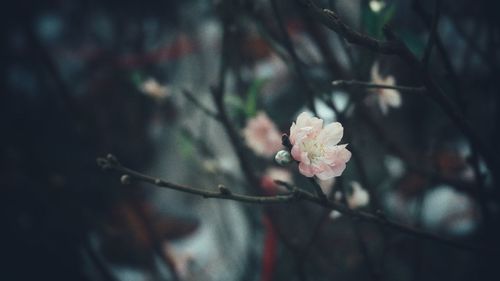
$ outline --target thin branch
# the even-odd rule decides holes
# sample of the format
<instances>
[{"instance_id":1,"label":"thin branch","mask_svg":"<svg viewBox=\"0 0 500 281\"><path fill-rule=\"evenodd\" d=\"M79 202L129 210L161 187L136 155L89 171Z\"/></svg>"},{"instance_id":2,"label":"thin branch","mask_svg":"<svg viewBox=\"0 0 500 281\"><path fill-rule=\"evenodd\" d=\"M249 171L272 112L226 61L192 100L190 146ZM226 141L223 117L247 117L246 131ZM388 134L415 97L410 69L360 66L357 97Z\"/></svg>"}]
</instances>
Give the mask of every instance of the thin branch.
<instances>
[{"instance_id":1,"label":"thin branch","mask_svg":"<svg viewBox=\"0 0 500 281\"><path fill-rule=\"evenodd\" d=\"M83 244L82 246L83 250L88 256L90 260L96 268L99 273L100 273L102 278L106 281L119 281L114 275L109 265L102 257L94 248L87 239Z\"/></svg>"},{"instance_id":2,"label":"thin branch","mask_svg":"<svg viewBox=\"0 0 500 281\"><path fill-rule=\"evenodd\" d=\"M317 6L310 0L297 0L303 4L304 4L314 18L343 37L350 43L363 46L375 52L394 55L404 51L404 46L398 41L393 40L389 41L384 41L373 38L354 30L345 24L340 18L337 13L332 10L326 9L322 9Z\"/></svg>"},{"instance_id":3,"label":"thin branch","mask_svg":"<svg viewBox=\"0 0 500 281\"><path fill-rule=\"evenodd\" d=\"M219 184L218 190L214 191L186 186L168 182L160 179L152 177L122 166L114 156L109 155L105 158L98 158L98 165L105 170L110 170L118 172L122 175L121 180L122 184L129 184L135 181L149 183L156 186L176 190L182 192L201 196L204 198L217 198L231 200L248 203L265 204L283 203L295 200L305 192L303 191L293 191L286 194L273 196L253 196L234 193L227 188ZM313 196L311 193L306 196Z\"/></svg>"},{"instance_id":4,"label":"thin branch","mask_svg":"<svg viewBox=\"0 0 500 281\"><path fill-rule=\"evenodd\" d=\"M253 196L234 193L225 187L220 185L218 191L210 191L205 189L189 187L168 182L158 178L152 177L122 166L114 156L109 154L106 158L98 158L97 163L103 169L118 172L122 174L121 181L124 185L134 181L143 182L166 188L177 190L183 192L201 196L205 198L216 198L256 204L279 204L300 201L307 201L331 210L335 210L351 218L381 225L399 232L423 239L433 241L459 249L481 253L493 251L489 249L476 247L439 237L439 236L398 223L390 221L383 216L373 214L361 211L353 210L344 204L340 204L330 200L324 200L304 190L296 188L291 192L282 195L270 196Z\"/></svg>"},{"instance_id":5,"label":"thin branch","mask_svg":"<svg viewBox=\"0 0 500 281\"><path fill-rule=\"evenodd\" d=\"M453 91L457 100L457 103L462 110L466 109L465 108L464 94L461 85L461 83L456 71L453 66L449 55L440 36L436 32L436 41L435 43L441 59L452 83ZM415 11L419 16L422 22L427 28L431 29L431 15L427 14L423 8L419 0L413 0L412 6Z\"/></svg>"},{"instance_id":6,"label":"thin branch","mask_svg":"<svg viewBox=\"0 0 500 281\"><path fill-rule=\"evenodd\" d=\"M220 116L215 112L210 109L204 105L197 99L195 98L191 92L186 89L185 89L181 91L188 101L189 101L194 105L208 116L216 120L219 120Z\"/></svg>"},{"instance_id":7,"label":"thin branch","mask_svg":"<svg viewBox=\"0 0 500 281\"><path fill-rule=\"evenodd\" d=\"M429 60L432 53L432 50L435 44L437 37L437 30L439 18L440 16L442 0L435 0L434 12L432 20L430 33L425 49L422 59L422 64L423 62L424 66L428 66Z\"/></svg>"},{"instance_id":8,"label":"thin branch","mask_svg":"<svg viewBox=\"0 0 500 281\"><path fill-rule=\"evenodd\" d=\"M360 226L358 221L351 221L352 228L356 238L358 244L359 250L364 257L364 261L370 275L371 279L376 281L380 280L380 276L376 271L375 266L372 262L367 245L361 234ZM342 183L341 188L343 195L342 198L342 202L348 207L347 196L347 190L346 186Z\"/></svg>"},{"instance_id":9,"label":"thin branch","mask_svg":"<svg viewBox=\"0 0 500 281\"><path fill-rule=\"evenodd\" d=\"M233 43L231 30L226 22L224 26L222 42L221 60L219 70L219 79L216 86L212 87L211 92L217 111L218 120L224 128L224 129L227 134L238 159L240 167L249 185L254 188L257 192L261 192L259 185L259 180L255 174L248 158L246 149L237 130L231 121L226 111L226 107L224 103L225 87L225 79L228 68L228 60L227 56L229 52L227 50L231 48L229 44Z\"/></svg>"},{"instance_id":10,"label":"thin branch","mask_svg":"<svg viewBox=\"0 0 500 281\"><path fill-rule=\"evenodd\" d=\"M279 29L281 33L284 46L291 57L293 65L297 75L298 80L302 86L305 93L309 109L316 115L316 109L314 103L314 93L307 81L306 76L301 67L301 63L295 50L292 42L284 24L284 21L279 10L277 5L276 0L270 0L272 9L277 21Z\"/></svg>"},{"instance_id":11,"label":"thin branch","mask_svg":"<svg viewBox=\"0 0 500 281\"><path fill-rule=\"evenodd\" d=\"M398 90L403 92L416 93L422 93L426 91L425 87L420 87L398 86L393 86L389 85L377 84L366 82L354 80L336 80L332 82L333 87L334 86L343 87L357 87L370 88L387 89L391 89Z\"/></svg>"}]
</instances>

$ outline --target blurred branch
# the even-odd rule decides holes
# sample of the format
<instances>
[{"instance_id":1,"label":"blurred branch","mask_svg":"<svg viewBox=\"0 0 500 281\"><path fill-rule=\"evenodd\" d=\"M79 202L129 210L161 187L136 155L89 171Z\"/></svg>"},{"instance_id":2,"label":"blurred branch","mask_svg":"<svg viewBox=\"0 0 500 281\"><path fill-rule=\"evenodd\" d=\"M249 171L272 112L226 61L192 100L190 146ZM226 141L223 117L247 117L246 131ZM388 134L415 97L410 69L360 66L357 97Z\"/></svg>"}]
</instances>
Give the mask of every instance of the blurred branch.
<instances>
[{"instance_id":1,"label":"blurred branch","mask_svg":"<svg viewBox=\"0 0 500 281\"><path fill-rule=\"evenodd\" d=\"M333 87L334 86L343 87L355 87L370 88L389 89L400 90L398 91L413 93L421 93L425 92L425 88L424 87L420 87L398 86L394 86L378 84L354 80L336 80L332 82Z\"/></svg>"},{"instance_id":2,"label":"blurred branch","mask_svg":"<svg viewBox=\"0 0 500 281\"><path fill-rule=\"evenodd\" d=\"M376 270L375 265L372 261L370 257L369 250L365 241L362 236L361 231L360 225L358 221L351 221L352 228L356 238L358 244L359 250L364 257L364 261L370 275L371 279L376 281L380 280L380 274ZM341 184L341 189L343 194L341 202L347 206L348 206L347 197L348 192L345 184Z\"/></svg>"},{"instance_id":3,"label":"blurred branch","mask_svg":"<svg viewBox=\"0 0 500 281\"><path fill-rule=\"evenodd\" d=\"M479 152L494 176L497 169L494 154L489 151L478 136L469 122L456 107L454 103L450 99L436 83L420 60L410 51L404 42L400 40L392 30L387 26L384 27L384 33L388 41L382 41L360 33L347 26L340 18L336 12L326 9L321 9L314 4L311 0L298 0L312 13L314 17L326 26L343 37L349 42L366 48L373 51L380 53L398 56L409 64L420 77L427 90L426 92L441 108L444 112L469 141L473 149Z\"/></svg>"},{"instance_id":4,"label":"blurred branch","mask_svg":"<svg viewBox=\"0 0 500 281\"><path fill-rule=\"evenodd\" d=\"M340 18L336 12L328 9L322 9L317 6L310 0L297 0L300 2L307 8L312 15L312 17L316 19L326 26L340 35L350 43L363 46L375 52L392 55L398 54L404 52L406 52L405 47L400 41L395 40L385 41L379 40L356 31L345 24Z\"/></svg>"},{"instance_id":5,"label":"blurred branch","mask_svg":"<svg viewBox=\"0 0 500 281\"><path fill-rule=\"evenodd\" d=\"M134 181L150 183L156 186L175 190L201 196L204 198L217 198L231 200L248 203L266 204L283 203L296 200L301 196L314 197L313 195L305 191L295 189L287 194L272 196L253 196L234 193L229 189L221 185L218 186L218 191L212 191L204 189L190 187L172 183L140 173L131 169L124 167L113 155L109 155L105 158L98 158L98 165L105 170L110 170L118 172L122 174L121 180L122 184L129 184Z\"/></svg>"},{"instance_id":6,"label":"blurred branch","mask_svg":"<svg viewBox=\"0 0 500 281\"><path fill-rule=\"evenodd\" d=\"M316 115L316 109L314 103L314 93L307 81L306 76L301 67L301 64L293 45L293 44L286 28L284 20L279 10L277 5L276 0L270 0L273 12L276 18L281 35L284 47L290 55L292 60L292 63L296 72L298 80L302 86L305 93L309 109Z\"/></svg>"},{"instance_id":7,"label":"blurred branch","mask_svg":"<svg viewBox=\"0 0 500 281\"><path fill-rule=\"evenodd\" d=\"M423 21L431 30L431 36L434 35L434 39L446 69L452 81L452 85L459 105L462 110L465 110L465 105L464 96L461 85L461 80L459 79L447 53L445 47L436 31L437 19L441 3L436 0L435 12L432 21L432 25L428 24L430 17L425 11L420 0L413 0L412 4L413 8ZM471 160L476 182L479 192L472 194L479 199L481 210L484 217L485 224L489 225L491 220L487 204L488 199L485 193L485 185L484 176L480 170L480 158L478 154L482 154L491 170L493 175L495 175L497 167L489 159L489 157L484 156L484 152L475 147L471 151ZM462 32L462 36L466 39L467 43L474 48L476 41L470 38L466 38ZM460 25L455 21L455 28L460 32ZM485 60L488 64L491 60ZM490 69L494 70L495 66Z\"/></svg>"},{"instance_id":8,"label":"blurred branch","mask_svg":"<svg viewBox=\"0 0 500 281\"><path fill-rule=\"evenodd\" d=\"M464 93L460 84L460 80L453 66L449 55L439 34L440 33L436 33L435 42L438 52L450 79L452 83L451 84L455 97L456 97L458 106L463 110L465 109ZM412 6L413 8L427 28L431 29L431 15L427 14L423 8L420 0L412 0Z\"/></svg>"},{"instance_id":9,"label":"blurred branch","mask_svg":"<svg viewBox=\"0 0 500 281\"><path fill-rule=\"evenodd\" d=\"M175 190L201 196L205 198L216 198L256 204L278 204L297 201L307 201L331 210L335 210L351 218L381 225L402 233L423 239L433 241L459 249L482 253L491 251L490 249L480 248L464 244L437 236L405 225L390 221L383 216L350 209L348 206L329 200L324 200L302 189L294 188L292 192L281 195L271 196L252 196L235 193L223 186L219 186L219 191L211 191L204 189L190 187L172 183L146 175L123 166L113 155L109 154L106 158L98 158L97 163L103 170L114 171L122 174L121 181L124 185L135 181L148 183L156 186Z\"/></svg>"},{"instance_id":10,"label":"blurred branch","mask_svg":"<svg viewBox=\"0 0 500 281\"><path fill-rule=\"evenodd\" d=\"M240 167L250 187L255 188L257 192L260 192L259 185L259 180L255 174L246 153L246 149L237 130L231 121L226 111L226 107L224 102L225 90L225 79L228 68L228 50L232 48L233 42L232 32L227 22L223 28L221 59L219 69L219 78L217 85L211 88L211 94L217 110L218 121L220 122L229 138L231 144L235 152L239 162Z\"/></svg>"},{"instance_id":11,"label":"blurred branch","mask_svg":"<svg viewBox=\"0 0 500 281\"><path fill-rule=\"evenodd\" d=\"M433 47L434 47L437 36L437 31L439 18L441 10L442 1L440 0L435 0L434 3L435 4L433 17L432 18L431 29L427 44L426 45L424 53L422 59L422 63L423 63L425 67L427 67L430 59Z\"/></svg>"},{"instance_id":12,"label":"blurred branch","mask_svg":"<svg viewBox=\"0 0 500 281\"><path fill-rule=\"evenodd\" d=\"M204 105L194 97L192 93L186 89L185 89L181 91L188 101L189 101L204 113L208 116L216 120L220 120L220 115L215 112L214 112L210 109Z\"/></svg>"},{"instance_id":13,"label":"blurred branch","mask_svg":"<svg viewBox=\"0 0 500 281\"><path fill-rule=\"evenodd\" d=\"M120 281L114 275L112 271L113 271L111 267L109 265L102 257L94 248L90 243L91 242L87 239L82 245L82 249L88 256L90 260L96 268L99 273L100 273L102 278L106 281Z\"/></svg>"}]
</instances>

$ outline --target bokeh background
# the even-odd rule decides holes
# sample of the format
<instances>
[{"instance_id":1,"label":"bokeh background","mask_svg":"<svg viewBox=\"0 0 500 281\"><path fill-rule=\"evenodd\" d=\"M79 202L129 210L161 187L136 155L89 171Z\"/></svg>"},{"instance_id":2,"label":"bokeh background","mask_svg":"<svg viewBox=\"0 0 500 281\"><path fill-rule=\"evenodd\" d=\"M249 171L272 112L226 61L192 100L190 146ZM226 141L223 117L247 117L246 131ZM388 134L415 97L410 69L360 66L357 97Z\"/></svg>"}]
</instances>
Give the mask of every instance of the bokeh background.
<instances>
[{"instance_id":1,"label":"bokeh background","mask_svg":"<svg viewBox=\"0 0 500 281\"><path fill-rule=\"evenodd\" d=\"M375 63L382 77L393 76L399 85L417 87L422 85L411 68L396 56L385 56L349 43L317 21L299 1L236 0L136 1L20 1L5 2L1 10L0 177L1 181L1 280L262 280L499 280L498 262L500 219L497 173L481 159L475 172L469 141L431 98L421 93L401 93L401 104L384 114L373 100L375 92L360 87L334 87L332 80L351 79L370 82ZM320 118L343 123L350 146L357 151L341 178L323 185L348 196L358 184L370 192L369 204L360 208L452 240L483 248L478 252L458 249L334 214L306 202L265 207L198 197L139 183L121 185L119 175L103 171L96 165L96 158L112 153L127 167L177 183L215 190L219 183L242 193L274 194L284 192L271 180L284 179L304 189L313 190L294 165L279 167L270 155L256 153L243 131L249 121L265 112L280 133L287 133L299 112L308 111L311 99ZM441 1L436 43L427 69L474 130L494 161L499 162L500 122L499 70L500 30L497 1ZM388 23L417 56L424 54L435 6L433 0L315 0L318 7L334 9L351 28L383 40L382 27ZM225 127L201 110L198 103L211 112L217 112L211 92L219 83L224 72L224 107L240 139L246 159L259 179L259 186L250 186ZM344 113L341 118L330 109L328 100ZM286 30L295 54L290 53L282 27Z\"/></svg>"}]
</instances>

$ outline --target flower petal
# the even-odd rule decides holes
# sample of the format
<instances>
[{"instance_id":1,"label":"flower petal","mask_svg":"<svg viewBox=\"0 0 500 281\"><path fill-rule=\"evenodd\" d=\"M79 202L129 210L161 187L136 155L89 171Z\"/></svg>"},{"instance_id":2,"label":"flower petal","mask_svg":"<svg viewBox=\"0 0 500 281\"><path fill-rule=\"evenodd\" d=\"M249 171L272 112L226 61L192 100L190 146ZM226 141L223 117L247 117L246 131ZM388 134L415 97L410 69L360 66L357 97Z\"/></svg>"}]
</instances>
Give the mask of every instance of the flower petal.
<instances>
[{"instance_id":1,"label":"flower petal","mask_svg":"<svg viewBox=\"0 0 500 281\"><path fill-rule=\"evenodd\" d=\"M386 90L384 93L384 98L387 104L393 107L400 107L401 105L401 97L399 92L395 90Z\"/></svg>"},{"instance_id":2,"label":"flower petal","mask_svg":"<svg viewBox=\"0 0 500 281\"><path fill-rule=\"evenodd\" d=\"M323 125L323 120L316 117L313 117L310 113L306 112L302 112L297 118L297 121L293 123L290 129L290 140L293 145L297 140L297 135L299 131L302 131L302 129L307 128L307 133L312 135L316 135L321 129Z\"/></svg>"},{"instance_id":3,"label":"flower petal","mask_svg":"<svg viewBox=\"0 0 500 281\"><path fill-rule=\"evenodd\" d=\"M311 165L309 165L303 162L300 162L299 165L299 170L301 174L307 177L313 177L314 175L314 173Z\"/></svg>"},{"instance_id":4,"label":"flower petal","mask_svg":"<svg viewBox=\"0 0 500 281\"><path fill-rule=\"evenodd\" d=\"M376 84L381 84L381 83L383 80L379 72L379 67L378 62L375 62L372 67L371 70L370 75L371 73L371 81Z\"/></svg>"},{"instance_id":5,"label":"flower petal","mask_svg":"<svg viewBox=\"0 0 500 281\"><path fill-rule=\"evenodd\" d=\"M390 75L388 76L384 79L383 80L382 84L385 85L390 86L394 86L396 83L394 76Z\"/></svg>"},{"instance_id":6,"label":"flower petal","mask_svg":"<svg viewBox=\"0 0 500 281\"><path fill-rule=\"evenodd\" d=\"M327 146L333 146L339 143L343 135L343 129L342 125L338 122L333 122L335 123L331 123L324 127L321 131L318 136L318 141L323 144Z\"/></svg>"}]
</instances>

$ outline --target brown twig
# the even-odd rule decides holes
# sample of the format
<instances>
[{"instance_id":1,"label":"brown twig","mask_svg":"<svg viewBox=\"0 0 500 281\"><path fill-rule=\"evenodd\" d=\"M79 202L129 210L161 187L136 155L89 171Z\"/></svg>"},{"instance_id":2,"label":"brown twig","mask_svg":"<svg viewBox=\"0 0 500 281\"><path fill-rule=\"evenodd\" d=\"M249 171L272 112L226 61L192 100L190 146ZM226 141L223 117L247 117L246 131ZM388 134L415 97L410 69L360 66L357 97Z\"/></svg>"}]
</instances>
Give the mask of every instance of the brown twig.
<instances>
[{"instance_id":1,"label":"brown twig","mask_svg":"<svg viewBox=\"0 0 500 281\"><path fill-rule=\"evenodd\" d=\"M439 237L439 236L398 223L393 222L382 216L361 211L353 210L344 204L340 204L330 200L324 200L317 196L311 193L301 189L295 188L292 192L281 195L269 196L252 196L235 193L226 188L221 188L224 190L213 191L185 186L172 183L156 178L149 176L123 166L120 163L112 154L106 157L97 159L98 165L103 169L117 172L122 174L121 181L125 184L134 181L143 182L166 188L177 190L183 192L201 196L205 198L216 198L256 204L277 204L288 203L298 201L307 201L331 210L335 210L351 218L381 225L399 232L423 239L433 241L459 249L482 253L487 252L491 252L491 250L468 245L458 242Z\"/></svg>"}]
</instances>

